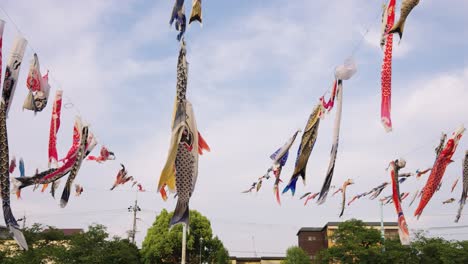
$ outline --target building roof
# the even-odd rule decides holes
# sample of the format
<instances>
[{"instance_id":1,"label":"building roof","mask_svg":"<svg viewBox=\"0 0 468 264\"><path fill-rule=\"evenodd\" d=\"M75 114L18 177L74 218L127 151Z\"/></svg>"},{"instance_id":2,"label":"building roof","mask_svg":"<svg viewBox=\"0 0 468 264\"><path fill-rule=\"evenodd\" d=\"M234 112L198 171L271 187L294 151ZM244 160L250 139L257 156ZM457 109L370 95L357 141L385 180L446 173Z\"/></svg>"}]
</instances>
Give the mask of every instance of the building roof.
<instances>
[{"instance_id":1,"label":"building roof","mask_svg":"<svg viewBox=\"0 0 468 264\"><path fill-rule=\"evenodd\" d=\"M381 222L364 222L364 225L367 226L380 226L381 224ZM383 225L386 226L398 226L398 223L396 222L383 222ZM337 226L344 222L329 222L324 226Z\"/></svg>"},{"instance_id":2,"label":"building roof","mask_svg":"<svg viewBox=\"0 0 468 264\"><path fill-rule=\"evenodd\" d=\"M302 232L320 232L327 228L328 227L333 226L337 226L344 222L328 222L322 227L304 227L300 228L296 235L298 235ZM364 222L364 225L367 226L379 226L382 224L379 222ZM384 222L384 227L394 226L398 226L398 223L396 222Z\"/></svg>"},{"instance_id":3,"label":"building roof","mask_svg":"<svg viewBox=\"0 0 468 264\"><path fill-rule=\"evenodd\" d=\"M229 256L230 260L247 261L252 261L269 260L283 260L286 258L284 257L270 257L266 256L258 257L241 257Z\"/></svg>"},{"instance_id":4,"label":"building roof","mask_svg":"<svg viewBox=\"0 0 468 264\"><path fill-rule=\"evenodd\" d=\"M68 236L79 233L83 233L84 231L83 229L79 228L60 228L56 230L61 231L63 232L65 236ZM46 232L50 229L46 229L46 230L43 231Z\"/></svg>"}]
</instances>

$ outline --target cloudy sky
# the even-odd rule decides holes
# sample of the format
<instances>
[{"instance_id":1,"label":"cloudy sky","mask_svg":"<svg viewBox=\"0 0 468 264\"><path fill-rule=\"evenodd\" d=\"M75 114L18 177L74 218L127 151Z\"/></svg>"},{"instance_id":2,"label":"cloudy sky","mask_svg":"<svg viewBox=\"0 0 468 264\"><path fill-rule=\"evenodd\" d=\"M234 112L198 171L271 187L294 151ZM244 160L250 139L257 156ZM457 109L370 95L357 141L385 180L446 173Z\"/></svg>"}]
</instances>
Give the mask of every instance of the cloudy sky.
<instances>
[{"instance_id":1,"label":"cloudy sky","mask_svg":"<svg viewBox=\"0 0 468 264\"><path fill-rule=\"evenodd\" d=\"M333 81L334 68L352 55L358 63L358 73L344 84L344 99L340 144L333 185L340 185L350 177L357 183L348 188L349 197L391 180L385 169L392 159L403 157L407 160L407 172L430 167L434 160L434 149L442 132L450 133L463 124L468 125L468 60L467 1L454 0L448 5L439 1L421 1L408 19L403 40L394 46L392 111L394 131L386 134L380 123L380 67L383 56L379 44L381 1L290 1L233 1L204 1L203 28L196 24L190 26L186 34L190 67L188 95L194 106L199 129L213 150L201 157L198 182L190 206L210 218L214 232L222 239L232 255L240 256L267 255L283 255L287 247L297 244L296 232L303 226L323 226L326 222L358 218L368 222L380 220L379 202L365 198L353 203L339 219L340 196L330 197L324 205L309 204L306 208L298 198L284 195L281 207L274 200L271 181L265 182L260 193L240 194L271 165L269 155L286 141L296 129L303 129L310 112ZM47 150L51 107L36 115L20 109L27 92L25 81L29 62L34 52L38 53L42 71L50 70L52 90L63 89L66 108L62 112L62 125L58 137L59 156L64 155L70 145L74 116L79 115L90 124L98 139L116 153L117 161L100 164L85 162L76 182L85 186L81 197L73 197L64 210L47 194L24 189L22 200L13 199L12 207L17 218L26 213L28 225L36 222L63 228L84 228L93 223L105 224L113 235L125 236L132 223L127 207L133 203L137 194L128 185L109 192L121 161L149 192L138 193L138 201L142 211L139 215L137 240L140 244L158 212L163 209L173 210L175 199L163 202L156 192L156 185L166 157L170 136L170 121L176 82L176 61L179 47L174 30L167 25L174 1L103 1L7 0L1 3L0 18L6 21L3 50L5 62L15 36L21 34L29 41L8 123L11 155L25 158L27 174L47 168ZM452 194L450 188L455 179L461 177L461 162L468 140L463 138L445 175L441 191L436 193L419 221L412 216L416 207L403 204L410 230L424 229L431 235L442 235L449 239L468 239L468 211L456 226L453 222L458 204L442 205L442 201L452 197L460 199L461 183ZM296 196L319 191L326 173L331 145L334 111L321 124L317 143L309 161L306 186L299 182ZM401 186L401 192L413 192L424 185L424 180L410 179ZM397 221L394 206L388 204L384 209L384 221ZM286 182L294 169L291 160L282 171ZM460 226L456 229L432 230L428 227ZM291 150L296 153L297 141ZM382 195L390 195L389 188Z\"/></svg>"}]
</instances>

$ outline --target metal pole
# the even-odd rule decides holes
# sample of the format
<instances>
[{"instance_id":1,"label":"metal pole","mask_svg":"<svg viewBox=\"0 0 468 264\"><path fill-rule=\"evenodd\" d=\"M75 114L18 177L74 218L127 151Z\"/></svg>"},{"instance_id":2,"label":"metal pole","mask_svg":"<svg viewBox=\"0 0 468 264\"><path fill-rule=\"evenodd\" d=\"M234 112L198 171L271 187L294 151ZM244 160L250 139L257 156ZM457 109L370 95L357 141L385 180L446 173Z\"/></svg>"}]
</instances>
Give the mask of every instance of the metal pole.
<instances>
[{"instance_id":1,"label":"metal pole","mask_svg":"<svg viewBox=\"0 0 468 264\"><path fill-rule=\"evenodd\" d=\"M203 237L201 237L200 240L200 264L202 264L202 247Z\"/></svg>"},{"instance_id":2,"label":"metal pole","mask_svg":"<svg viewBox=\"0 0 468 264\"><path fill-rule=\"evenodd\" d=\"M184 222L183 226L182 235L182 255L181 264L185 264L186 262L186 230L187 232L186 228L187 228Z\"/></svg>"},{"instance_id":3,"label":"metal pole","mask_svg":"<svg viewBox=\"0 0 468 264\"><path fill-rule=\"evenodd\" d=\"M133 208L133 220L132 237L132 242L134 245L135 241L136 226L136 222L137 206L137 200L135 200L135 204Z\"/></svg>"},{"instance_id":4,"label":"metal pole","mask_svg":"<svg viewBox=\"0 0 468 264\"><path fill-rule=\"evenodd\" d=\"M382 246L382 252L385 252L385 248L384 244L385 240L385 235L383 219L383 201L380 201L380 206L381 222L381 230Z\"/></svg>"},{"instance_id":5,"label":"metal pole","mask_svg":"<svg viewBox=\"0 0 468 264\"><path fill-rule=\"evenodd\" d=\"M22 229L24 230L25 229L26 221L26 216L24 211L23 223L22 224Z\"/></svg>"}]
</instances>

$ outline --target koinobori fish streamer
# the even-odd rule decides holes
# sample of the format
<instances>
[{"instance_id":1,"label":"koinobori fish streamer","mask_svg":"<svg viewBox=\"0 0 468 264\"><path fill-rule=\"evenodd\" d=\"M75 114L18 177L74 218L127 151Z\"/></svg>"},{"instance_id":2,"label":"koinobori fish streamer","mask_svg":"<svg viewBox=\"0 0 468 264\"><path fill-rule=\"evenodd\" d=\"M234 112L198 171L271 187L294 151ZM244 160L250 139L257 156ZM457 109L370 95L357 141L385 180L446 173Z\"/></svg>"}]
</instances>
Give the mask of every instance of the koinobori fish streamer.
<instances>
[{"instance_id":1,"label":"koinobori fish streamer","mask_svg":"<svg viewBox=\"0 0 468 264\"><path fill-rule=\"evenodd\" d=\"M325 101L324 96L320 97L319 102L320 100L321 108L321 113L319 113L323 116L326 112L332 111L331 110L333 107L335 102L337 87L337 81L336 78L333 82L333 85L330 97L328 101Z\"/></svg>"},{"instance_id":2,"label":"koinobori fish streamer","mask_svg":"<svg viewBox=\"0 0 468 264\"><path fill-rule=\"evenodd\" d=\"M25 175L25 166L23 158L20 158L19 163L19 165L20 177L24 177Z\"/></svg>"},{"instance_id":3,"label":"koinobori fish streamer","mask_svg":"<svg viewBox=\"0 0 468 264\"><path fill-rule=\"evenodd\" d=\"M9 59L8 63L6 67L4 80L2 93L2 97L1 101L6 107L6 111L7 117L11 105L18 81L18 77L20 70L27 41L24 38L18 37L15 40L13 48L11 53Z\"/></svg>"},{"instance_id":4,"label":"koinobori fish streamer","mask_svg":"<svg viewBox=\"0 0 468 264\"><path fill-rule=\"evenodd\" d=\"M201 25L202 23L202 0L193 0L192 5L191 16L190 14L189 24L190 24L194 21L198 21Z\"/></svg>"},{"instance_id":5,"label":"koinobori fish streamer","mask_svg":"<svg viewBox=\"0 0 468 264\"><path fill-rule=\"evenodd\" d=\"M392 61L393 37L392 33L386 36L384 56L381 73L381 88L382 92L381 105L381 121L386 131L389 132L392 130L391 109L391 95ZM395 17L395 12L394 12L396 0L390 0L387 9L385 13L387 17L384 19L385 27L385 33L393 26Z\"/></svg>"},{"instance_id":6,"label":"koinobori fish streamer","mask_svg":"<svg viewBox=\"0 0 468 264\"><path fill-rule=\"evenodd\" d=\"M454 222L458 222L461 216L461 213L466 202L468 194L468 150L466 150L464 158L462 163L463 181L463 187L460 200L459 201L460 205Z\"/></svg>"},{"instance_id":7,"label":"koinobori fish streamer","mask_svg":"<svg viewBox=\"0 0 468 264\"><path fill-rule=\"evenodd\" d=\"M47 184L52 183L52 189L51 191L54 197L55 190L58 184L58 180L63 177L70 173L73 167L77 160L79 148L75 148L75 139L78 138L81 143L82 133L82 127L80 119L77 117L75 121L74 130L74 136L73 134L74 141L70 149L69 154L69 158L64 160L63 165L57 168L53 168L42 172L36 172L35 176L29 177L20 177L16 178L14 186L13 191L16 192L17 197L20 197L21 191L24 188L33 185L43 184ZM87 137L85 157L90 153L97 143L92 133ZM70 155L70 151L75 151L73 152Z\"/></svg>"},{"instance_id":8,"label":"koinobori fish streamer","mask_svg":"<svg viewBox=\"0 0 468 264\"><path fill-rule=\"evenodd\" d=\"M48 101L50 89L50 85L48 83L48 73L42 77L41 76L39 61L37 54L34 54L34 57L32 61L27 79L27 87L29 92L25 100L23 105L23 109L32 110L30 111L38 112L42 111L46 106Z\"/></svg>"},{"instance_id":9,"label":"koinobori fish streamer","mask_svg":"<svg viewBox=\"0 0 468 264\"><path fill-rule=\"evenodd\" d=\"M78 151L76 155L76 159L73 165L63 190L62 195L60 202L60 205L63 209L68 203L69 197L71 193L72 184L76 177L81 166L82 162L86 155L87 146L88 138L89 136L93 137L91 133L89 131L88 126L84 126L82 127L81 136L81 140L80 145Z\"/></svg>"},{"instance_id":10,"label":"koinobori fish streamer","mask_svg":"<svg viewBox=\"0 0 468 264\"><path fill-rule=\"evenodd\" d=\"M88 160L92 160L97 162L100 163L110 160L115 160L115 154L111 151L110 151L104 146L102 146L100 151L100 155L98 156L90 156L86 159Z\"/></svg>"},{"instance_id":11,"label":"koinobori fish streamer","mask_svg":"<svg viewBox=\"0 0 468 264\"><path fill-rule=\"evenodd\" d=\"M415 6L419 4L420 0L403 0L401 6L400 16L399 19L388 32L389 34L398 33L401 41L403 35L405 23L408 16Z\"/></svg>"},{"instance_id":12,"label":"koinobori fish streamer","mask_svg":"<svg viewBox=\"0 0 468 264\"><path fill-rule=\"evenodd\" d=\"M354 184L354 181L351 179L349 179L343 183L342 190L342 208L339 217L342 217L345 209L346 203L346 190L348 186Z\"/></svg>"},{"instance_id":13,"label":"koinobori fish streamer","mask_svg":"<svg viewBox=\"0 0 468 264\"><path fill-rule=\"evenodd\" d=\"M61 90L57 90L56 93L53 106L51 118L50 129L49 139L48 156L48 164L50 169L51 165L52 164L58 165L57 164L58 160L57 147L56 149L57 138L57 134L60 127L60 121L62 101L62 96L63 92Z\"/></svg>"},{"instance_id":14,"label":"koinobori fish streamer","mask_svg":"<svg viewBox=\"0 0 468 264\"><path fill-rule=\"evenodd\" d=\"M180 41L186 29L186 17L185 13L184 0L175 0L174 6L173 9L170 20L170 25L171 25L175 22L175 26L176 30L180 32L176 38Z\"/></svg>"},{"instance_id":15,"label":"koinobori fish streamer","mask_svg":"<svg viewBox=\"0 0 468 264\"><path fill-rule=\"evenodd\" d=\"M337 84L336 95L337 105L334 128L333 137L333 141L329 164L324 182L321 189L319 197L317 201L320 204L324 203L326 199L331 183L333 177L339 141L339 135L341 120L342 109L343 93L343 80L348 80L355 74L357 70L355 62L351 58L345 61L344 65L339 66L335 71L335 79L337 80Z\"/></svg>"},{"instance_id":16,"label":"koinobori fish streamer","mask_svg":"<svg viewBox=\"0 0 468 264\"><path fill-rule=\"evenodd\" d=\"M23 38L17 38L14 42L8 63L6 67L5 77L3 85L2 96L0 104L0 181L0 185L2 200L2 204L4 219L7 227L15 240L21 248L27 250L28 246L26 241L13 214L10 204L10 189L9 166L9 149L7 131L7 114L12 102L16 84L27 41ZM3 39L4 21L0 21L0 35Z\"/></svg>"},{"instance_id":17,"label":"koinobori fish streamer","mask_svg":"<svg viewBox=\"0 0 468 264\"><path fill-rule=\"evenodd\" d=\"M409 245L410 240L409 236L409 232L406 220L403 211L401 204L401 199L398 180L399 174L399 170L405 167L406 163L404 160L400 159L401 160L395 160L390 163L390 170L392 185L392 197L398 217L398 231L400 239L402 245Z\"/></svg>"},{"instance_id":18,"label":"koinobori fish streamer","mask_svg":"<svg viewBox=\"0 0 468 264\"><path fill-rule=\"evenodd\" d=\"M451 159L465 130L466 129L462 126L452 134L452 136L447 142L442 150L438 155L427 181L423 189L423 193L419 205L414 214L419 219L425 207L431 199L437 188L437 187L441 182L447 167L452 161Z\"/></svg>"},{"instance_id":19,"label":"koinobori fish streamer","mask_svg":"<svg viewBox=\"0 0 468 264\"><path fill-rule=\"evenodd\" d=\"M186 97L188 70L188 64L186 60L186 49L184 40L182 40L177 65L177 77L176 96L171 141L168 157L165 165L161 174L158 186L158 191L167 186L169 190L173 191L177 190L178 199L174 214L170 222L171 227L178 223L189 224L189 202L194 190L198 174L199 141L197 128L192 106Z\"/></svg>"},{"instance_id":20,"label":"koinobori fish streamer","mask_svg":"<svg viewBox=\"0 0 468 264\"><path fill-rule=\"evenodd\" d=\"M298 149L294 172L287 186L284 188L283 193L288 192L286 191L291 190L292 194L295 194L296 187L296 183L299 177L303 177L302 178L305 183L306 173L306 169L309 158L315 144L317 138L320 121L320 117L321 109L319 104L313 111L308 120L302 136L301 143Z\"/></svg>"},{"instance_id":21,"label":"koinobori fish streamer","mask_svg":"<svg viewBox=\"0 0 468 264\"><path fill-rule=\"evenodd\" d=\"M283 146L273 153L270 157L273 161L273 162L272 166L268 169L267 174L271 171L272 171L275 177L275 181L273 190L278 204L281 204L280 200L279 189L279 183L282 182L280 177L282 169L285 165L288 159L289 153L289 151L297 136L300 131L301 130L297 130L293 135Z\"/></svg>"}]
</instances>

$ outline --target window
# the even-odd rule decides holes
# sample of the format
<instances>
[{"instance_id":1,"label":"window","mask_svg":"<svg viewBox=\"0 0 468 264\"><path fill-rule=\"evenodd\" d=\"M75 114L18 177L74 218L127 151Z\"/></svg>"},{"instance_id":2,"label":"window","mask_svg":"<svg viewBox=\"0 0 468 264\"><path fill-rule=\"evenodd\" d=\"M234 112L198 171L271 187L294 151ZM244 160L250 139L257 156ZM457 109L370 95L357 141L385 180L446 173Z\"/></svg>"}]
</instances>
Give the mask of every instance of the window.
<instances>
[{"instance_id":1,"label":"window","mask_svg":"<svg viewBox=\"0 0 468 264\"><path fill-rule=\"evenodd\" d=\"M309 236L308 239L308 241L315 241L316 239L316 237L314 236Z\"/></svg>"}]
</instances>

